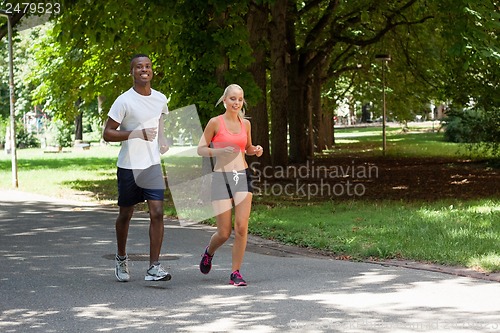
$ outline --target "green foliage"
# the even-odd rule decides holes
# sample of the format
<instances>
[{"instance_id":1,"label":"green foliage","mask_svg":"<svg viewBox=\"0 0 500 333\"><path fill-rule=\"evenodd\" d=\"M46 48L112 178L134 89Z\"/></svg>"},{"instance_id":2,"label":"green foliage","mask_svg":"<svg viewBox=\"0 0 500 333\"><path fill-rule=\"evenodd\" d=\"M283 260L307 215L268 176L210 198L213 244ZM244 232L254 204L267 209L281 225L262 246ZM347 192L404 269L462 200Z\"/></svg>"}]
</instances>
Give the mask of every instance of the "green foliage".
<instances>
[{"instance_id":1,"label":"green foliage","mask_svg":"<svg viewBox=\"0 0 500 333\"><path fill-rule=\"evenodd\" d=\"M449 112L445 120L445 139L451 142L464 143L469 151L475 155L479 155L495 157L500 157L500 109L495 109L487 110L475 108L467 109L453 110Z\"/></svg>"},{"instance_id":2,"label":"green foliage","mask_svg":"<svg viewBox=\"0 0 500 333\"><path fill-rule=\"evenodd\" d=\"M132 83L129 73L129 60L135 53L145 53L151 56L155 73L153 87L170 97L169 107L173 109L191 104L196 104L202 120L207 120L214 111L214 105L227 83L237 82L244 86L252 105L260 96L247 69L252 60L244 18L247 7L246 2L222 1L158 1L138 3L134 0L115 2L93 1L63 1L65 8L63 15L54 21L54 26L35 47L39 62L33 79L37 87L34 94L38 103L45 103L45 107L57 118L70 120L78 112L73 104L80 98L86 105L100 96L106 96L100 117L104 119L111 104L117 96L130 87ZM217 70L226 64L227 68L220 72L223 77L217 78Z\"/></svg>"},{"instance_id":3,"label":"green foliage","mask_svg":"<svg viewBox=\"0 0 500 333\"><path fill-rule=\"evenodd\" d=\"M478 111L474 109L460 110L452 109L443 121L445 128L444 136L446 141L458 143L476 143L481 141L480 135L478 131L481 129L484 116Z\"/></svg>"},{"instance_id":4,"label":"green foliage","mask_svg":"<svg viewBox=\"0 0 500 333\"><path fill-rule=\"evenodd\" d=\"M40 147L40 142L38 138L32 133L31 132L27 132L22 124L18 124L18 125L16 129L16 146L19 148L35 148Z\"/></svg>"},{"instance_id":5,"label":"green foliage","mask_svg":"<svg viewBox=\"0 0 500 333\"><path fill-rule=\"evenodd\" d=\"M244 87L250 110L265 94L285 96L288 92L262 91L257 87L249 69L254 62L248 29L251 10L263 10L271 17L270 8L276 1L246 0L242 1L226 0L136 1L60 0L64 10L60 16L52 18L51 24L15 35L16 69L16 109L19 115L38 104L52 117L70 122L82 111L93 119L105 119L110 106L117 96L131 86L128 60L136 53L148 53L152 59L155 72L153 87L165 93L170 98L169 107L173 109L192 104L196 105L203 123L222 110L213 107L227 84L238 83ZM365 0L341 1L322 0L315 2L289 1L287 16L287 49L281 54L288 62L289 87L308 85L307 80L318 74L325 103L333 106L338 96L351 95L358 101L375 103L374 112L381 114L381 64L374 61L375 53L390 53L393 57L386 70L387 103L388 113L401 122L412 119L414 115L427 113L430 100L436 103L448 101L463 106L472 98L483 110L493 110L499 107L500 48L498 43L499 13L497 1L463 0L426 1L422 0L391 1ZM8 115L7 55L4 38L0 56L1 81L0 92L0 114ZM289 111L302 119L307 106L296 101L289 104ZM102 114L94 104L98 96L105 96ZM274 43L263 33L261 39L265 49ZM264 60L267 70L274 65ZM299 75L303 80L293 81Z\"/></svg>"},{"instance_id":6,"label":"green foliage","mask_svg":"<svg viewBox=\"0 0 500 333\"><path fill-rule=\"evenodd\" d=\"M23 30L13 37L14 69L14 108L15 112L18 117L33 109L33 101L31 95L32 90L35 89L35 85L32 84L29 78L33 75L33 71L36 66L36 62L32 50L33 41L39 38L43 28L39 27L29 30ZM10 103L9 62L7 37L0 41L0 114L6 116L10 115Z\"/></svg>"},{"instance_id":7,"label":"green foliage","mask_svg":"<svg viewBox=\"0 0 500 333\"><path fill-rule=\"evenodd\" d=\"M49 125L47 130L45 134L46 145L49 146L64 147L68 147L72 146L73 141L72 140L72 135L74 131L74 126L66 123L60 120L52 120Z\"/></svg>"},{"instance_id":8,"label":"green foliage","mask_svg":"<svg viewBox=\"0 0 500 333\"><path fill-rule=\"evenodd\" d=\"M245 95L250 106L256 103L261 95L248 71L248 66L253 62L252 51L248 43L248 33L244 19L247 8L246 2L220 1L177 1L172 9L177 15L172 20L170 29L171 37L167 46L168 57L164 57L164 67L169 68L165 73L171 97L170 106L175 108L193 104L197 106L201 121L205 123L211 116L220 112L214 108L215 103L222 94L225 87L231 83L239 83L245 90Z\"/></svg>"},{"instance_id":9,"label":"green foliage","mask_svg":"<svg viewBox=\"0 0 500 333\"><path fill-rule=\"evenodd\" d=\"M9 125L9 118L5 117L3 117L0 113L0 144L3 145L5 144L6 140L5 141L6 137L7 129Z\"/></svg>"},{"instance_id":10,"label":"green foliage","mask_svg":"<svg viewBox=\"0 0 500 333\"><path fill-rule=\"evenodd\" d=\"M488 110L494 107L498 108L500 104L500 97L498 93L500 87L498 79L500 72L500 47L498 41L498 32L500 28L500 10L496 1L485 1L449 0L441 2L439 10L441 14L443 22L453 22L453 24L445 24L438 30L441 34L446 47L442 63L445 69L444 75L448 78L444 82L446 96L459 106L466 106L472 97L477 107Z\"/></svg>"}]
</instances>

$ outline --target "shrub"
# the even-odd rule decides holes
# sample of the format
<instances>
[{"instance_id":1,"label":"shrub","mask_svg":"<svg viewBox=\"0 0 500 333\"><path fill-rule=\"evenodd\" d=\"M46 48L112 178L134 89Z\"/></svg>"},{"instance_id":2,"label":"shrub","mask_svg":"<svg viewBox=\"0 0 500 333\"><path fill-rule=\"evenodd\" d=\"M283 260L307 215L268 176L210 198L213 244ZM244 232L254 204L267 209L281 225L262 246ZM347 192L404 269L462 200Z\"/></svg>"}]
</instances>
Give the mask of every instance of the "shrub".
<instances>
[{"instance_id":1,"label":"shrub","mask_svg":"<svg viewBox=\"0 0 500 333\"><path fill-rule=\"evenodd\" d=\"M74 131L74 125L69 125L59 120L52 120L45 133L45 137L46 145L51 146L66 147L70 147L72 144L72 138L71 136Z\"/></svg>"},{"instance_id":2,"label":"shrub","mask_svg":"<svg viewBox=\"0 0 500 333\"><path fill-rule=\"evenodd\" d=\"M493 108L489 110L475 109L449 110L447 117L443 120L445 129L444 136L446 141L461 143L465 144L468 150L474 153L496 157L500 156L499 148L500 142L500 109Z\"/></svg>"},{"instance_id":3,"label":"shrub","mask_svg":"<svg viewBox=\"0 0 500 333\"><path fill-rule=\"evenodd\" d=\"M19 148L36 148L40 146L40 142L36 136L31 133L26 131L24 127L25 126L17 126L16 131L16 147Z\"/></svg>"},{"instance_id":4,"label":"shrub","mask_svg":"<svg viewBox=\"0 0 500 333\"><path fill-rule=\"evenodd\" d=\"M0 115L0 145L4 146L6 139L6 134L7 128L9 125L9 119L4 117Z\"/></svg>"},{"instance_id":5,"label":"shrub","mask_svg":"<svg viewBox=\"0 0 500 333\"><path fill-rule=\"evenodd\" d=\"M447 117L443 120L445 127L444 137L446 141L458 143L473 143L481 141L479 128L481 127L481 122L483 121L483 117L481 113L475 110L457 110L453 109L447 113Z\"/></svg>"}]
</instances>

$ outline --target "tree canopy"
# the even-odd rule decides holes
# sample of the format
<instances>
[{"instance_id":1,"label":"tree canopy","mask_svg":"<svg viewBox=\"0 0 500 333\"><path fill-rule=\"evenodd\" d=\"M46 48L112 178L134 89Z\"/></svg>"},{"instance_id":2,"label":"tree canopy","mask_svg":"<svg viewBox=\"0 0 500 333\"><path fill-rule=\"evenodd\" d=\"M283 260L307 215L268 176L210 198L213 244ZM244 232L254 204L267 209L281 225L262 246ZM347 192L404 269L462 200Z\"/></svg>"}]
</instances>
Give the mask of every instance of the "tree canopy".
<instances>
[{"instance_id":1,"label":"tree canopy","mask_svg":"<svg viewBox=\"0 0 500 333\"><path fill-rule=\"evenodd\" d=\"M430 102L444 102L464 106L471 102L489 109L499 107L498 86L500 55L498 36L500 20L500 5L498 0L406 0L385 2L376 0L255 0L233 1L224 0L136 1L63 0L61 14L51 18L51 25L46 32L33 40L30 56L34 59L33 70L24 82L32 87L31 104L39 104L59 118L71 120L87 105L89 111L104 118L112 101L132 84L127 63L134 53L146 53L151 56L155 69L154 87L169 96L171 109L195 103L203 122L221 111L213 106L227 84L238 83L244 87L253 124L254 140L269 149L268 162L281 165L304 160L334 142L332 119L336 101L346 96L361 103L373 102L375 113L380 111L381 63L375 61L375 54L389 53L393 59L387 64L388 107L395 119L404 121L426 111ZM98 98L103 101L101 113L93 106Z\"/></svg>"}]
</instances>

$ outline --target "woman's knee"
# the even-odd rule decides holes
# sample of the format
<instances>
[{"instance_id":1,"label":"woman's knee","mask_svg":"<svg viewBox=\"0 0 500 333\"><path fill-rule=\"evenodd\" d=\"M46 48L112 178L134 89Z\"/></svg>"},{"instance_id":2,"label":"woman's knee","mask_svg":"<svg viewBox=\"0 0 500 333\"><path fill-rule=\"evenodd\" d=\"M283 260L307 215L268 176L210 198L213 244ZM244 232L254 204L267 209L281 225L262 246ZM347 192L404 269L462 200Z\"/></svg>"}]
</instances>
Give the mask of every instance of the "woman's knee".
<instances>
[{"instance_id":1,"label":"woman's knee","mask_svg":"<svg viewBox=\"0 0 500 333\"><path fill-rule=\"evenodd\" d=\"M248 233L248 221L243 221L238 223L238 221L237 221L234 228L235 236L240 237L246 237Z\"/></svg>"},{"instance_id":2,"label":"woman's knee","mask_svg":"<svg viewBox=\"0 0 500 333\"><path fill-rule=\"evenodd\" d=\"M224 241L224 242L228 240L230 238L231 234L231 229L221 228L220 227L217 231L217 235L219 236L220 240Z\"/></svg>"}]
</instances>

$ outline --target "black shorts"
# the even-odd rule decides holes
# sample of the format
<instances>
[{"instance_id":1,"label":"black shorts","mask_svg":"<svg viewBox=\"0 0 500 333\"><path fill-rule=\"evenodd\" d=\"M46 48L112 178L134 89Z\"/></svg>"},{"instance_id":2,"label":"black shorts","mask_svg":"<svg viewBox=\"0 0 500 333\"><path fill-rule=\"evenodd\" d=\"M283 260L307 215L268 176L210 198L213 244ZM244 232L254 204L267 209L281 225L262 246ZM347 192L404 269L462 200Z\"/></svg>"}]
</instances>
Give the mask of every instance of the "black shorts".
<instances>
[{"instance_id":1,"label":"black shorts","mask_svg":"<svg viewBox=\"0 0 500 333\"><path fill-rule=\"evenodd\" d=\"M211 199L212 201L216 200L231 199L233 198L233 194L237 192L246 192L253 193L252 181L253 175L250 169L248 168L242 171L222 172L212 172Z\"/></svg>"},{"instance_id":2,"label":"black shorts","mask_svg":"<svg viewBox=\"0 0 500 333\"><path fill-rule=\"evenodd\" d=\"M145 169L128 169L118 168L117 171L118 195L118 205L124 207L132 206L140 202L144 202L146 200L164 200L164 193L166 188L161 165L157 164Z\"/></svg>"}]
</instances>

